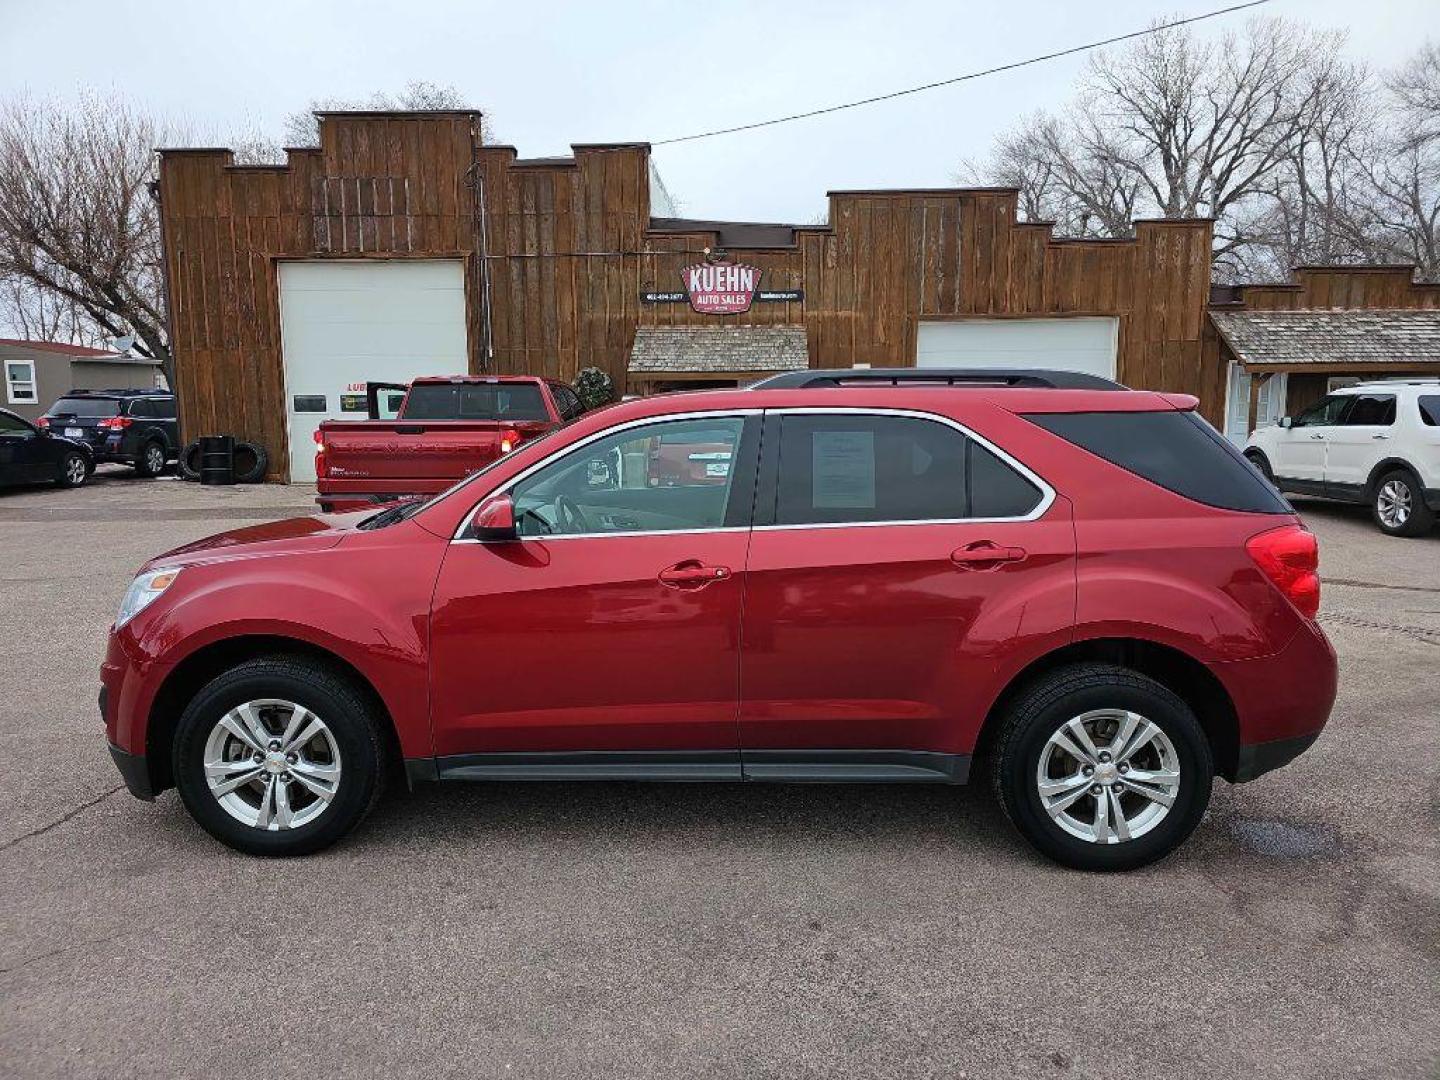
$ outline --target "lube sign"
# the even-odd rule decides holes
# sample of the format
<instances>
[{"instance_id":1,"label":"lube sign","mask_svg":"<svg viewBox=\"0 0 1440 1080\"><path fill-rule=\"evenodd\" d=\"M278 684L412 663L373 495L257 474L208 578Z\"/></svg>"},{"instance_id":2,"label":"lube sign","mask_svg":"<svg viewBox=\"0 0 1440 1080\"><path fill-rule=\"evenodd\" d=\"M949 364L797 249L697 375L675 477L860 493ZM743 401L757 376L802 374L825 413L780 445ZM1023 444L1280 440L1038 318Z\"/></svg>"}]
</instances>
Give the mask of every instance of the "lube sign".
<instances>
[{"instance_id":1,"label":"lube sign","mask_svg":"<svg viewBox=\"0 0 1440 1080\"><path fill-rule=\"evenodd\" d=\"M742 264L706 264L687 265L681 272L690 305L695 312L711 314L736 314L748 311L755 297L761 274L760 268Z\"/></svg>"}]
</instances>

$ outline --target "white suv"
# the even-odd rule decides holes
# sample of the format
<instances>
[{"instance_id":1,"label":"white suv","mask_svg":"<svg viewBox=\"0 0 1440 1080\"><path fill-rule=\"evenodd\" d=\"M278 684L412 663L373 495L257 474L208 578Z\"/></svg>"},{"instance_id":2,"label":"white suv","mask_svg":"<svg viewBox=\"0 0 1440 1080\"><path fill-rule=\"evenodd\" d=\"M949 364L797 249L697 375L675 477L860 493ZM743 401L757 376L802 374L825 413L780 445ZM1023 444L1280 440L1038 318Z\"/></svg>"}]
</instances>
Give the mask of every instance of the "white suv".
<instances>
[{"instance_id":1,"label":"white suv","mask_svg":"<svg viewBox=\"0 0 1440 1080\"><path fill-rule=\"evenodd\" d=\"M1432 528L1440 507L1440 378L1367 382L1334 391L1295 417L1284 417L1278 425L1259 429L1252 434L1243 453L1283 491L1369 505L1379 528L1392 535L1418 536Z\"/></svg>"}]
</instances>

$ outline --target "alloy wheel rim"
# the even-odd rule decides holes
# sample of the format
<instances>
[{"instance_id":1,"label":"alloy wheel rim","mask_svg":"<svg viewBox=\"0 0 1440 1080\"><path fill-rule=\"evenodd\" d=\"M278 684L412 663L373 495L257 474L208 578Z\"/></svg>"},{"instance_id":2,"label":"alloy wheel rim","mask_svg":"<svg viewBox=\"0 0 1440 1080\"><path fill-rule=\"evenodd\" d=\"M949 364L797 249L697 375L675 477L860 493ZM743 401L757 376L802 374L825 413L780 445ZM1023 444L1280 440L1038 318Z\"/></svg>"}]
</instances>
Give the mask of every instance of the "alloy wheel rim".
<instances>
[{"instance_id":1,"label":"alloy wheel rim","mask_svg":"<svg viewBox=\"0 0 1440 1080\"><path fill-rule=\"evenodd\" d=\"M1180 788L1181 771L1176 748L1160 726L1138 713L1121 709L1090 710L1066 721L1051 735L1040 755L1035 779L1042 808L1057 826L1077 839L1096 844L1116 844L1135 840L1159 826L1172 809Z\"/></svg>"},{"instance_id":2,"label":"alloy wheel rim","mask_svg":"<svg viewBox=\"0 0 1440 1080\"><path fill-rule=\"evenodd\" d=\"M67 464L66 468L68 481L75 484L82 482L85 476L86 470L84 461L77 456L70 459Z\"/></svg>"},{"instance_id":3,"label":"alloy wheel rim","mask_svg":"<svg viewBox=\"0 0 1440 1080\"><path fill-rule=\"evenodd\" d=\"M1392 528L1404 525L1410 516L1412 505L1412 496L1408 485L1398 480L1392 480L1385 483L1380 490L1377 502L1377 511L1383 523Z\"/></svg>"},{"instance_id":4,"label":"alloy wheel rim","mask_svg":"<svg viewBox=\"0 0 1440 1080\"><path fill-rule=\"evenodd\" d=\"M323 814L338 793L342 770L341 755L333 733L320 718L300 704L280 699L256 699L231 708L213 725L203 752L204 775L212 796L229 815L249 827L264 831L285 831L309 824Z\"/></svg>"},{"instance_id":5,"label":"alloy wheel rim","mask_svg":"<svg viewBox=\"0 0 1440 1080\"><path fill-rule=\"evenodd\" d=\"M147 452L147 466L150 471L154 472L158 472L162 470L164 465L164 455L162 449L152 445Z\"/></svg>"}]
</instances>

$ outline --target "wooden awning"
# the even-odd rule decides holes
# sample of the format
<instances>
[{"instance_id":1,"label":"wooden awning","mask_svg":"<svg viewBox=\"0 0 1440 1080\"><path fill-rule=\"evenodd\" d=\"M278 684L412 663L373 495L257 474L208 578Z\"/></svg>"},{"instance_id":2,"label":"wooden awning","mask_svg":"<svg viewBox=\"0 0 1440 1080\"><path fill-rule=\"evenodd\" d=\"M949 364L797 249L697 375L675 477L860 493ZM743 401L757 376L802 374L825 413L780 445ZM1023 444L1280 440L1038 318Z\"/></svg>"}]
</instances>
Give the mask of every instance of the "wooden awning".
<instances>
[{"instance_id":1,"label":"wooden awning","mask_svg":"<svg viewBox=\"0 0 1440 1080\"><path fill-rule=\"evenodd\" d=\"M628 368L631 377L649 381L694 378L719 378L760 376L809 368L809 358L805 328L801 326L722 326L642 327L637 330Z\"/></svg>"},{"instance_id":2,"label":"wooden awning","mask_svg":"<svg viewBox=\"0 0 1440 1080\"><path fill-rule=\"evenodd\" d=\"M1337 373L1416 373L1440 370L1440 309L1330 310L1211 311L1210 318L1224 344L1247 370L1263 373L1294 372Z\"/></svg>"}]
</instances>

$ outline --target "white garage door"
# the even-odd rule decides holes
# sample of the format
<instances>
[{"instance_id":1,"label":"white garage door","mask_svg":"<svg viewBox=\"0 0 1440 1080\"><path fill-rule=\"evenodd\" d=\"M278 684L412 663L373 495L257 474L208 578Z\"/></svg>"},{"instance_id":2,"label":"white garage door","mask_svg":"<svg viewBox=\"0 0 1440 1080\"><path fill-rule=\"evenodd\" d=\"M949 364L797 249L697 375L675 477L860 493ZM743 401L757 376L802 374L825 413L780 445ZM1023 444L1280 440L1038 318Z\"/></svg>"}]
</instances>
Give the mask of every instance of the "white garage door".
<instances>
[{"instance_id":1,"label":"white garage door","mask_svg":"<svg viewBox=\"0 0 1440 1080\"><path fill-rule=\"evenodd\" d=\"M969 319L920 323L918 328L917 367L1011 368L1047 368L1088 373L1114 379L1116 375L1118 320L1112 317L1069 317L1061 318Z\"/></svg>"},{"instance_id":2,"label":"white garage door","mask_svg":"<svg viewBox=\"0 0 1440 1080\"><path fill-rule=\"evenodd\" d=\"M281 262L279 280L291 481L313 482L314 431L327 418L364 419L363 384L367 382L406 382L418 376L463 373L468 370L463 267L459 260L323 261ZM361 411L342 411L343 396Z\"/></svg>"}]
</instances>

